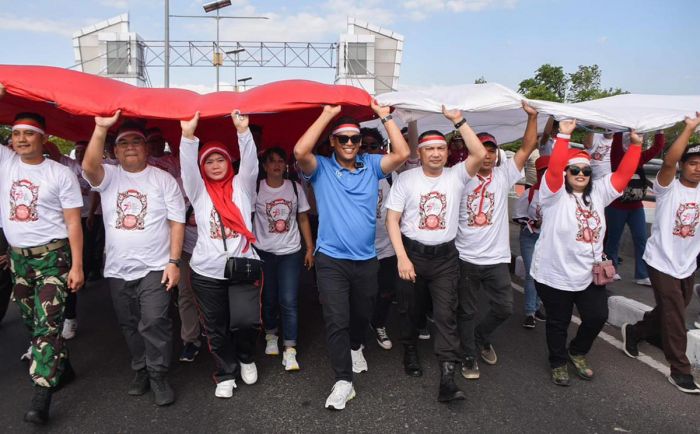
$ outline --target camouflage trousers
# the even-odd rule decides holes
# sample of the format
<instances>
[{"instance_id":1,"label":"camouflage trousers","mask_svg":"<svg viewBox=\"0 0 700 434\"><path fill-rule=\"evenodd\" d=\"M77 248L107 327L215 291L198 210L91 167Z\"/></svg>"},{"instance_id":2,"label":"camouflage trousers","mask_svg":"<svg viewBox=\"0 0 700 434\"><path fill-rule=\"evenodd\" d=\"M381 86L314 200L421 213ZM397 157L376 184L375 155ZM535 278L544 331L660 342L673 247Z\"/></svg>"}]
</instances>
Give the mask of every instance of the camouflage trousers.
<instances>
[{"instance_id":1,"label":"camouflage trousers","mask_svg":"<svg viewBox=\"0 0 700 434\"><path fill-rule=\"evenodd\" d=\"M57 250L33 256L25 256L10 249L11 269L13 281L13 299L19 307L21 315L32 336L31 347L32 358L29 372L35 384L44 387L55 387L58 383L68 357L68 352L61 334L64 318L65 301L67 294L67 276L70 269L71 259L68 245Z\"/></svg>"}]
</instances>

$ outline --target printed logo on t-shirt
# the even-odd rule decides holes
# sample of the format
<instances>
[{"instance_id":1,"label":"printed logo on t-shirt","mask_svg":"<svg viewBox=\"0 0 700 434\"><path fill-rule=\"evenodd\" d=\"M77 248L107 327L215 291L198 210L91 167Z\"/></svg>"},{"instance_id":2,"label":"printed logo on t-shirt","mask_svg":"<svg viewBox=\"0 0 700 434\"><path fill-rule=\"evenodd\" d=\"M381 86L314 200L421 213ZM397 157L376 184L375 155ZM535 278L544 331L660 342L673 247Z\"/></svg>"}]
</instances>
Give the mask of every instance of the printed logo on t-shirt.
<instances>
[{"instance_id":1,"label":"printed logo on t-shirt","mask_svg":"<svg viewBox=\"0 0 700 434\"><path fill-rule=\"evenodd\" d=\"M576 237L576 241L593 244L599 240L601 231L601 220L599 214L594 210L584 209L580 207L577 207L576 216L578 227Z\"/></svg>"},{"instance_id":2,"label":"printed logo on t-shirt","mask_svg":"<svg viewBox=\"0 0 700 434\"><path fill-rule=\"evenodd\" d=\"M143 194L137 190L130 189L124 192L118 193L117 200L117 220L114 228L122 230L145 230L145 218L147 214L147 194Z\"/></svg>"},{"instance_id":3,"label":"printed logo on t-shirt","mask_svg":"<svg viewBox=\"0 0 700 434\"><path fill-rule=\"evenodd\" d=\"M38 200L39 186L34 184L28 180L20 180L13 182L10 192L10 220L18 222L29 222L38 220L37 204Z\"/></svg>"},{"instance_id":4,"label":"printed logo on t-shirt","mask_svg":"<svg viewBox=\"0 0 700 434\"><path fill-rule=\"evenodd\" d=\"M495 193L484 190L483 192L474 190L475 191L467 196L467 227L481 227L491 225L495 206Z\"/></svg>"},{"instance_id":5,"label":"printed logo on t-shirt","mask_svg":"<svg viewBox=\"0 0 700 434\"><path fill-rule=\"evenodd\" d=\"M211 239L215 239L222 240L222 230L219 217L215 209L212 209L210 216L210 235ZM230 239L239 237L239 234L227 227L225 229L226 239Z\"/></svg>"},{"instance_id":6,"label":"printed logo on t-shirt","mask_svg":"<svg viewBox=\"0 0 700 434\"><path fill-rule=\"evenodd\" d=\"M695 234L696 229L700 216L700 206L696 203L684 203L686 204L681 204L676 212L675 218L675 222L673 230L673 234L682 238L693 237Z\"/></svg>"},{"instance_id":7,"label":"printed logo on t-shirt","mask_svg":"<svg viewBox=\"0 0 700 434\"><path fill-rule=\"evenodd\" d=\"M419 229L426 230L443 230L446 226L445 219L447 208L447 204L446 195L438 192L431 192L421 196L419 207Z\"/></svg>"},{"instance_id":8,"label":"printed logo on t-shirt","mask_svg":"<svg viewBox=\"0 0 700 434\"><path fill-rule=\"evenodd\" d=\"M381 187L380 187L378 191L378 200L377 204L376 217L377 219L381 219L381 215L383 203L383 191Z\"/></svg>"},{"instance_id":9,"label":"printed logo on t-shirt","mask_svg":"<svg viewBox=\"0 0 700 434\"><path fill-rule=\"evenodd\" d=\"M289 231L292 212L292 202L280 198L266 203L266 213L268 221L268 231L271 233L285 233Z\"/></svg>"},{"instance_id":10,"label":"printed logo on t-shirt","mask_svg":"<svg viewBox=\"0 0 700 434\"><path fill-rule=\"evenodd\" d=\"M607 155L610 151L611 145L604 144L600 144L592 154L591 157L592 160L601 161L603 161L605 155Z\"/></svg>"}]
</instances>

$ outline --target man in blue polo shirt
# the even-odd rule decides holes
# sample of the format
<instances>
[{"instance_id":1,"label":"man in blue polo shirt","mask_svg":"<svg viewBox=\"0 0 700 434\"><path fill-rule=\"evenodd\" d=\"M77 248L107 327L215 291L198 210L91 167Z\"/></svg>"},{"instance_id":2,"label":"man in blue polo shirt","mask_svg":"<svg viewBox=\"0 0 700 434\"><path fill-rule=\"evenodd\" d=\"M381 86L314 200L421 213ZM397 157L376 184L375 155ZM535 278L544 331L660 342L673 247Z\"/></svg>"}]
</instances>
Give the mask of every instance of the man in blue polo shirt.
<instances>
[{"instance_id":1,"label":"man in blue polo shirt","mask_svg":"<svg viewBox=\"0 0 700 434\"><path fill-rule=\"evenodd\" d=\"M377 279L378 263L374 244L379 180L400 167L409 156L409 147L391 116L389 107L381 107L374 100L370 106L380 118L385 127L392 145L392 152L385 155L358 154L362 138L358 121L352 118L342 116L334 122L329 139L334 152L331 157L314 156L312 149L333 119L340 113L340 106L325 106L322 113L299 140L294 149L296 159L304 175L312 184L316 198L319 216L319 228L316 253L317 281L326 329L330 359L337 379L324 407L336 410L344 410L346 402L356 395L352 384L353 374L368 370L362 351L377 291Z\"/></svg>"}]
</instances>

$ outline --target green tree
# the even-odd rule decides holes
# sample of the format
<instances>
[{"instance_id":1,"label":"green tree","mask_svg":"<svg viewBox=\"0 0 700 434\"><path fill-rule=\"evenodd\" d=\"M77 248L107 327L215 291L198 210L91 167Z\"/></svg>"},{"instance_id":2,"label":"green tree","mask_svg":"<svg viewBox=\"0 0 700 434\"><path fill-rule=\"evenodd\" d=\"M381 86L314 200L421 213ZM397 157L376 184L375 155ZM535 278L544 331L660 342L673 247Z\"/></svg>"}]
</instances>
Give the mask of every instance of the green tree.
<instances>
[{"instance_id":1,"label":"green tree","mask_svg":"<svg viewBox=\"0 0 700 434\"><path fill-rule=\"evenodd\" d=\"M602 72L598 64L588 66L580 64L577 71L569 74L569 79L571 84L568 96L568 101L574 103L592 100L620 94L629 93L618 88L601 89L601 78Z\"/></svg>"},{"instance_id":2,"label":"green tree","mask_svg":"<svg viewBox=\"0 0 700 434\"><path fill-rule=\"evenodd\" d=\"M520 82L518 92L522 94L529 99L536 99L559 102L565 101L569 80L562 67L548 64L544 64L535 71L535 76L524 80Z\"/></svg>"}]
</instances>

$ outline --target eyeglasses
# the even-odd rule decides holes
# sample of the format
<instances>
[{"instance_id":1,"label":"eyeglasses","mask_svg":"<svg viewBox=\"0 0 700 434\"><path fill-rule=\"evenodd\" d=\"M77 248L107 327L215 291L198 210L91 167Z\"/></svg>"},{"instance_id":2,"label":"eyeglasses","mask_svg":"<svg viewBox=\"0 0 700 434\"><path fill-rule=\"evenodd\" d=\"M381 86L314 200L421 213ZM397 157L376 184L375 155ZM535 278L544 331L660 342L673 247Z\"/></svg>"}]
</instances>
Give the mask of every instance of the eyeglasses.
<instances>
[{"instance_id":1,"label":"eyeglasses","mask_svg":"<svg viewBox=\"0 0 700 434\"><path fill-rule=\"evenodd\" d=\"M360 144L362 140L362 136L360 135L347 136L343 135L335 135L334 137L336 138L341 145L345 144L349 141L354 145Z\"/></svg>"},{"instance_id":2,"label":"eyeglasses","mask_svg":"<svg viewBox=\"0 0 700 434\"><path fill-rule=\"evenodd\" d=\"M569 166L568 168L568 172L573 176L577 176L580 174L587 177L591 176L592 172L592 168L590 166L586 166L582 168L578 166Z\"/></svg>"}]
</instances>

